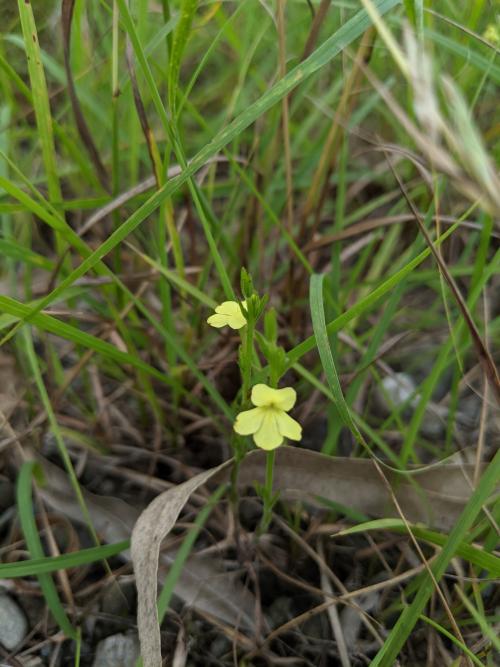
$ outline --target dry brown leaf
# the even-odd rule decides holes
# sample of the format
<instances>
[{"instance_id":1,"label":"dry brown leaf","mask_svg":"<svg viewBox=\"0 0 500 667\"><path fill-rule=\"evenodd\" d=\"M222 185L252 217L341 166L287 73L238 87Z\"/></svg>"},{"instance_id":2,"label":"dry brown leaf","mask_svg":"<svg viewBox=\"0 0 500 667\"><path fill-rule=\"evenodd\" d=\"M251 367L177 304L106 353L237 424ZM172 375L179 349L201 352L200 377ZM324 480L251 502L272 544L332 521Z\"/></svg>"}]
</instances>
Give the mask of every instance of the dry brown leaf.
<instances>
[{"instance_id":1,"label":"dry brown leaf","mask_svg":"<svg viewBox=\"0 0 500 667\"><path fill-rule=\"evenodd\" d=\"M132 534L131 550L138 592L138 627L141 640L141 651L144 667L154 666L161 667L161 647L157 607L157 584L159 560L161 543L174 526L181 511L191 496L196 490L219 472L230 468L230 461L217 467L199 474L185 482L162 493L146 508L137 521Z\"/></svg>"},{"instance_id":2,"label":"dry brown leaf","mask_svg":"<svg viewBox=\"0 0 500 667\"><path fill-rule=\"evenodd\" d=\"M283 495L322 497L376 517L398 516L389 492L372 462L368 460L329 457L312 451L282 446L276 453L275 472L275 489L279 489ZM161 543L173 527L182 509L191 495L205 483L220 484L229 481L233 461L229 461L160 494L141 515L132 533L132 556L138 593L138 626L144 667L162 667L160 636L156 604L158 563ZM474 466L451 462L413 471L411 475L396 473L387 468L386 475L402 510L409 521L418 522L447 530L458 517L469 497L471 488L468 479L472 478ZM245 459L241 465L238 481L240 487L264 482L266 452L253 450Z\"/></svg>"},{"instance_id":3,"label":"dry brown leaf","mask_svg":"<svg viewBox=\"0 0 500 667\"><path fill-rule=\"evenodd\" d=\"M248 631L254 631L254 596L238 581L238 574L225 571L215 554L208 556L194 555L187 559L174 590L175 594L187 605L230 625L235 625L237 617L241 627ZM103 541L113 543L128 539L136 522L141 514L140 510L117 498L97 495L82 489L85 501L96 532ZM37 457L43 468L47 485L40 490L45 501L55 509L76 522L83 522L82 514L66 475L61 469L42 458ZM175 549L160 553L159 582L161 582L178 554ZM121 556L130 560L130 552L122 552ZM155 555L157 564L159 554ZM186 503L188 496L181 507Z\"/></svg>"},{"instance_id":4,"label":"dry brown leaf","mask_svg":"<svg viewBox=\"0 0 500 667\"><path fill-rule=\"evenodd\" d=\"M319 496L375 517L399 517L389 494L372 460L332 457L300 448L282 447L276 452L275 486L288 496ZM397 473L386 467L384 472L408 521L424 523L435 528L447 531L454 525L471 493L468 479L472 479L474 465L448 461L437 465L414 469L410 475ZM263 484L265 468L265 452L254 451L247 456L241 467L239 479L240 485L247 486L255 481ZM221 483L225 476L220 473L213 478L213 483Z\"/></svg>"}]
</instances>

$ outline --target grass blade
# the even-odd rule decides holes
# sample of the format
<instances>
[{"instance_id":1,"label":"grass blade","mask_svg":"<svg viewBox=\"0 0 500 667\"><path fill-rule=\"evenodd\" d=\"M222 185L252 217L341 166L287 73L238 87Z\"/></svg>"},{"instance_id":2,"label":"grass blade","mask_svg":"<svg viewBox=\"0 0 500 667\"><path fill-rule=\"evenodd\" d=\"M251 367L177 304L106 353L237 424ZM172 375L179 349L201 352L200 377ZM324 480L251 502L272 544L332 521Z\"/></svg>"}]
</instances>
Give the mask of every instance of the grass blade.
<instances>
[{"instance_id":1,"label":"grass blade","mask_svg":"<svg viewBox=\"0 0 500 667\"><path fill-rule=\"evenodd\" d=\"M474 521L491 494L497 486L500 478L500 451L497 451L496 455L488 466L472 496L443 547L441 552L431 567L436 581L441 579L450 561L467 535ZM395 625L392 629L389 636L371 663L373 667L392 667L400 651L427 604L434 590L434 585L430 577L426 574L421 581L421 584L413 601L402 613Z\"/></svg>"},{"instance_id":2,"label":"grass blade","mask_svg":"<svg viewBox=\"0 0 500 667\"><path fill-rule=\"evenodd\" d=\"M420 253L401 269L387 279L367 296L361 299L347 311L327 324L327 333L332 334L339 330L349 322L374 306L377 302L406 277L428 257L432 252L427 248ZM301 343L294 347L288 352L289 364L291 365L297 361L305 354L313 349L316 345L315 335L312 335ZM458 227L460 223L456 223L443 233L434 243L438 245L451 235Z\"/></svg>"},{"instance_id":3,"label":"grass blade","mask_svg":"<svg viewBox=\"0 0 500 667\"><path fill-rule=\"evenodd\" d=\"M496 651L500 652L500 639L498 635L490 626L484 617L478 611L459 587L455 586L456 591L465 606L480 628L483 634L490 639L491 642Z\"/></svg>"},{"instance_id":4,"label":"grass blade","mask_svg":"<svg viewBox=\"0 0 500 667\"><path fill-rule=\"evenodd\" d=\"M21 527L31 556L36 559L42 559L44 554L33 512L31 488L33 478L36 473L36 462L28 461L23 464L18 477L17 486L17 502ZM62 605L55 585L49 573L38 573L37 577L48 607L63 633L72 639L76 639L76 631L66 614Z\"/></svg>"},{"instance_id":5,"label":"grass blade","mask_svg":"<svg viewBox=\"0 0 500 667\"><path fill-rule=\"evenodd\" d=\"M100 156L87 123L80 104L76 90L71 65L71 29L75 3L75 0L63 0L61 11L61 19L63 32L64 54L64 63L68 85L68 92L78 131L83 144L87 150L91 160L94 165L100 181L105 190L110 191L109 177Z\"/></svg>"},{"instance_id":6,"label":"grass blade","mask_svg":"<svg viewBox=\"0 0 500 667\"><path fill-rule=\"evenodd\" d=\"M173 195L179 188L215 155L241 133L266 111L276 104L288 93L331 60L369 27L370 21L365 11L360 11L329 38L302 63L293 69L225 128L218 133L202 150L198 152L181 174L167 183L155 193L116 230L108 238L29 313L28 319L52 302L55 298L75 281L91 269L130 234L167 199ZM379 14L384 14L399 4L399 0L379 0L376 4ZM118 0L121 8L122 2Z\"/></svg>"},{"instance_id":7,"label":"grass blade","mask_svg":"<svg viewBox=\"0 0 500 667\"><path fill-rule=\"evenodd\" d=\"M71 341L76 344L81 345L100 354L104 357L122 364L130 365L154 377L166 385L171 385L172 381L163 373L151 366L134 355L122 351L110 344L69 324L49 315L38 312L32 320L32 324L43 330ZM32 306L26 305L6 296L0 296L0 311L15 317L20 321L32 310Z\"/></svg>"},{"instance_id":8,"label":"grass blade","mask_svg":"<svg viewBox=\"0 0 500 667\"><path fill-rule=\"evenodd\" d=\"M310 281L310 307L314 333L316 343L326 377L335 400L335 404L338 410L340 416L346 427L351 431L358 441L362 442L363 439L352 417L348 406L343 395L338 375L335 366L328 336L325 318L323 302L323 286L324 274L312 274Z\"/></svg>"},{"instance_id":9,"label":"grass blade","mask_svg":"<svg viewBox=\"0 0 500 667\"><path fill-rule=\"evenodd\" d=\"M167 77L168 83L168 89L169 105L172 117L175 117L176 103L176 95L182 55L190 34L192 22L198 5L198 0L182 0L180 10L180 18L173 35L171 52L169 54L169 64Z\"/></svg>"},{"instance_id":10,"label":"grass blade","mask_svg":"<svg viewBox=\"0 0 500 667\"><path fill-rule=\"evenodd\" d=\"M497 556L472 545L468 544L464 540L457 549L456 555L479 567L488 571L492 577L500 577L500 560ZM378 530L392 530L399 533L407 533L404 523L398 519L389 518L387 519L379 519L362 523L335 534L334 537L346 536L367 531ZM448 536L428 529L422 526L411 524L411 531L414 536L437 546L443 546L446 542Z\"/></svg>"},{"instance_id":11,"label":"grass blade","mask_svg":"<svg viewBox=\"0 0 500 667\"><path fill-rule=\"evenodd\" d=\"M92 563L117 555L127 550L130 545L129 540L118 543L89 548L78 551L65 554L59 556L34 558L29 560L12 563L0 564L0 578L21 578L56 572L60 570L73 568Z\"/></svg>"},{"instance_id":12,"label":"grass blade","mask_svg":"<svg viewBox=\"0 0 500 667\"><path fill-rule=\"evenodd\" d=\"M474 664L480 667L484 667L483 663L481 662L469 648L441 625L436 622L432 619L422 614L419 618L428 624L446 637L452 642L471 659Z\"/></svg>"},{"instance_id":13,"label":"grass blade","mask_svg":"<svg viewBox=\"0 0 500 667\"><path fill-rule=\"evenodd\" d=\"M18 0L18 6L27 58L34 108L47 178L50 201L55 205L61 202L61 193L57 169L57 163L53 133L52 119L46 82L38 40L37 32L31 4L29 0Z\"/></svg>"}]
</instances>

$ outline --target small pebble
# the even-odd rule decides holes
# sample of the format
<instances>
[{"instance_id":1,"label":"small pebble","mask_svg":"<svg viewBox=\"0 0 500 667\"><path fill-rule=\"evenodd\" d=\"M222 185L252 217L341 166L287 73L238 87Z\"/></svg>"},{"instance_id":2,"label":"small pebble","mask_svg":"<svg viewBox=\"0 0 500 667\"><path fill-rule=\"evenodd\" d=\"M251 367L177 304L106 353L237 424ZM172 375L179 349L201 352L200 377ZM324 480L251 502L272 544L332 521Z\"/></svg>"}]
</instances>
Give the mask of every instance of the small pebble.
<instances>
[{"instance_id":1,"label":"small pebble","mask_svg":"<svg viewBox=\"0 0 500 667\"><path fill-rule=\"evenodd\" d=\"M28 625L26 617L19 605L9 596L4 593L0 593L0 642L6 650L11 651L17 647L26 636L28 629Z\"/></svg>"},{"instance_id":2,"label":"small pebble","mask_svg":"<svg viewBox=\"0 0 500 667\"><path fill-rule=\"evenodd\" d=\"M376 393L376 399L379 406L385 414L390 414L394 408L408 402L403 414L408 416L412 414L418 405L421 396L416 392L417 386L413 378L409 374L402 372L393 375L384 377L381 383L381 386L377 386ZM441 436L446 426L446 420L448 412L446 407L429 402L426 408L420 427L421 432L428 438L435 439Z\"/></svg>"},{"instance_id":3,"label":"small pebble","mask_svg":"<svg viewBox=\"0 0 500 667\"><path fill-rule=\"evenodd\" d=\"M381 387L377 387L377 399L381 407L388 412L392 412L393 406L397 407L406 402L414 393L416 389L416 385L412 377L406 373L401 372L390 375L384 377L381 383ZM409 404L414 409L418 403L418 397L416 394Z\"/></svg>"},{"instance_id":4,"label":"small pebble","mask_svg":"<svg viewBox=\"0 0 500 667\"><path fill-rule=\"evenodd\" d=\"M136 660L140 657L140 645L136 634L125 634L119 633L108 637L102 640L98 643L94 660L93 667L135 667Z\"/></svg>"}]
</instances>

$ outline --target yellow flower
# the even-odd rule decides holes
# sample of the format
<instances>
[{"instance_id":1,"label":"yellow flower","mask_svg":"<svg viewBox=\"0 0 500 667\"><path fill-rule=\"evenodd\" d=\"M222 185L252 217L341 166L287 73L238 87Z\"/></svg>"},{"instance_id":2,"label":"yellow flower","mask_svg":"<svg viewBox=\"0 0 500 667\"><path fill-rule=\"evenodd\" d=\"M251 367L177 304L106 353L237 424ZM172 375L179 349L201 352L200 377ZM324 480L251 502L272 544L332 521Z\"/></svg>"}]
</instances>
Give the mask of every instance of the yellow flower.
<instances>
[{"instance_id":1,"label":"yellow flower","mask_svg":"<svg viewBox=\"0 0 500 667\"><path fill-rule=\"evenodd\" d=\"M239 304L234 301L226 301L219 305L215 309L215 314L211 315L207 320L207 323L214 327L219 328L227 325L233 329L239 329L246 325L247 321L242 312ZM246 301L242 301L243 308L246 308Z\"/></svg>"},{"instance_id":2,"label":"yellow flower","mask_svg":"<svg viewBox=\"0 0 500 667\"><path fill-rule=\"evenodd\" d=\"M302 426L287 414L296 402L296 391L292 388L274 389L264 384L257 384L252 388L251 399L256 408L239 413L234 424L234 430L241 435L252 435L256 445L265 450L273 450L282 444L285 437L298 442L302 436Z\"/></svg>"}]
</instances>

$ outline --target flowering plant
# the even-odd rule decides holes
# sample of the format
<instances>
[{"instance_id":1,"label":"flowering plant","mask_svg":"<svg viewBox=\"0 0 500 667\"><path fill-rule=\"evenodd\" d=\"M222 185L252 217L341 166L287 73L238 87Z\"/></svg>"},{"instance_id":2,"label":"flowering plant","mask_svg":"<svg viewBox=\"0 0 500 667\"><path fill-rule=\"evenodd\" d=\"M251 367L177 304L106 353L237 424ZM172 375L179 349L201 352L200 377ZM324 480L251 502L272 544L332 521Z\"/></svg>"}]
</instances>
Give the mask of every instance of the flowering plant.
<instances>
[{"instance_id":1,"label":"flowering plant","mask_svg":"<svg viewBox=\"0 0 500 667\"><path fill-rule=\"evenodd\" d=\"M233 426L234 432L241 436L252 435L256 446L267 451L266 464L265 485L257 485L257 491L262 498L264 509L260 531L266 531L272 516L272 510L279 496L279 492L273 494L273 474L275 455L275 450L283 443L285 438L300 442L302 435L302 426L288 414L295 404L297 396L295 391L292 387L276 388L279 380L287 369L287 360L285 350L278 345L277 315L272 307L267 311L264 318L264 336L256 330L256 324L263 313L268 300L267 294L260 298L254 289L250 275L242 268L241 275L241 292L244 299L240 302L233 300L225 301L215 307L215 313L208 317L207 323L216 328L227 326L235 330L240 330L241 343L238 358L242 378L241 407L247 407L249 394L251 403L256 407L239 412ZM237 479L238 469L246 451L246 445L242 440L234 439L235 460L233 478ZM259 356L253 346L256 340L269 365L262 370ZM261 382L254 384L256 374L259 380L268 374L270 386ZM233 487L233 499L236 507L237 497ZM229 297L231 290L225 290Z\"/></svg>"},{"instance_id":2,"label":"flowering plant","mask_svg":"<svg viewBox=\"0 0 500 667\"><path fill-rule=\"evenodd\" d=\"M270 451L278 447L282 444L285 437L298 442L302 436L302 426L287 413L296 403L296 391L290 387L279 389L274 389L264 384L257 384L252 388L251 401L255 408L238 413L233 429L240 435L252 435L256 445L265 450Z\"/></svg>"}]
</instances>

